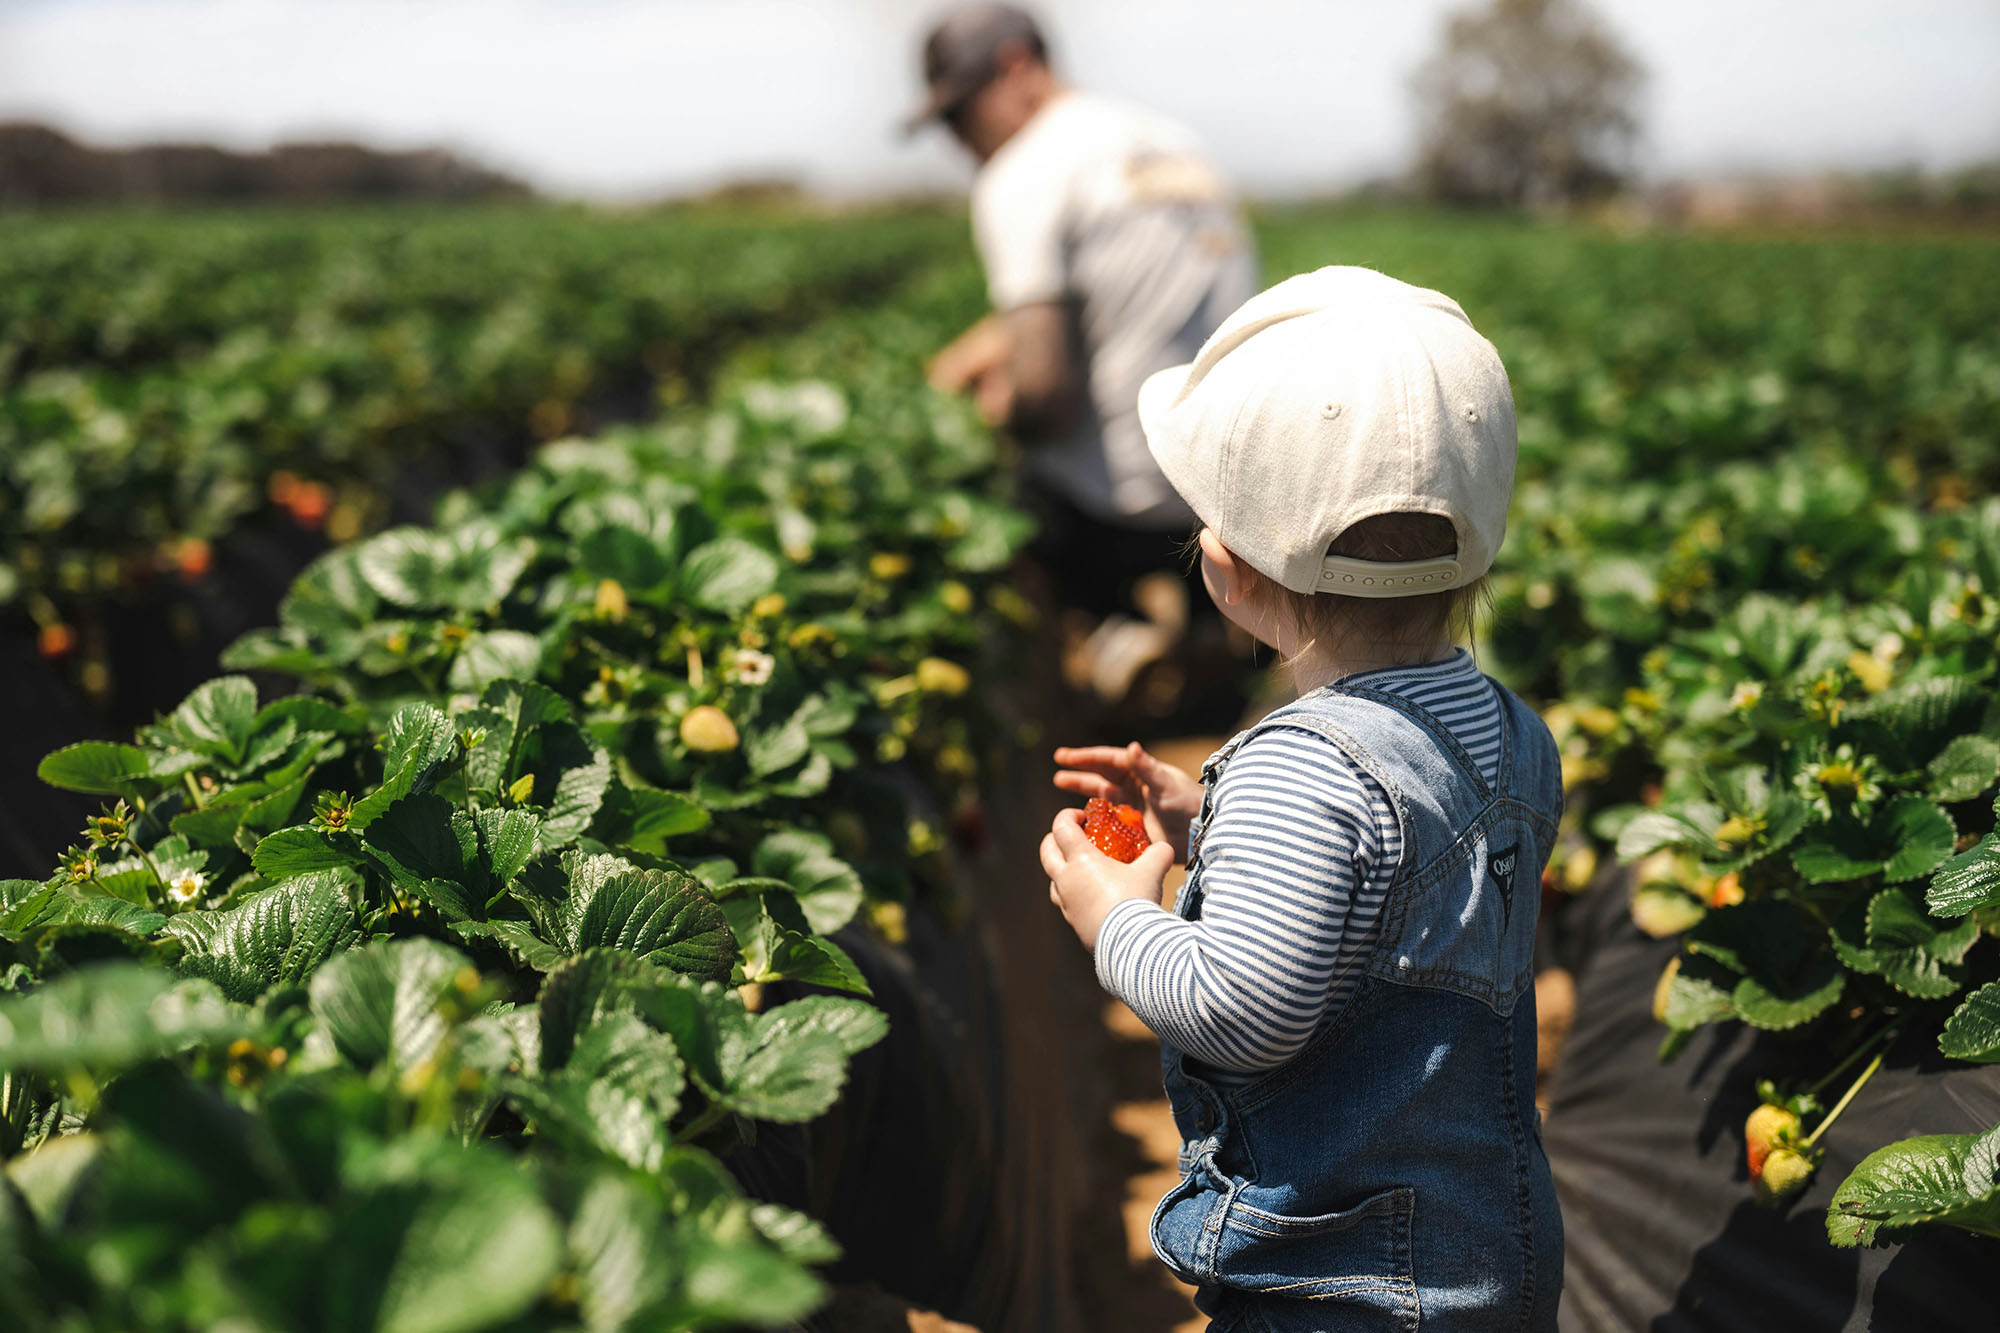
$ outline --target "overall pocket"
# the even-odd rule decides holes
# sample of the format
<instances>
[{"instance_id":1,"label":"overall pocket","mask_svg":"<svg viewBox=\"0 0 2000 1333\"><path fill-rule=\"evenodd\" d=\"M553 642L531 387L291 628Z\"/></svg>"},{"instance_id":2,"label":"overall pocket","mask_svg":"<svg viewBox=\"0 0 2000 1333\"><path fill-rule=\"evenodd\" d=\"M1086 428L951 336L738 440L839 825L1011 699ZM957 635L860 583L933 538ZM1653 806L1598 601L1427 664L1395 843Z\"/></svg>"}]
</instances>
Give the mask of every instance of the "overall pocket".
<instances>
[{"instance_id":1,"label":"overall pocket","mask_svg":"<svg viewBox=\"0 0 2000 1333\"><path fill-rule=\"evenodd\" d=\"M1419 1308L1411 1260L1414 1190L1397 1188L1375 1194L1344 1210L1301 1218L1255 1207L1231 1190L1217 1216L1212 1280L1232 1289L1288 1301L1337 1303L1361 1319L1365 1310L1381 1316L1380 1327L1417 1328Z\"/></svg>"},{"instance_id":2,"label":"overall pocket","mask_svg":"<svg viewBox=\"0 0 2000 1333\"><path fill-rule=\"evenodd\" d=\"M1220 1218L1237 1186L1214 1171L1204 1155L1191 1157L1187 1146L1182 1146L1183 1178L1159 1200L1149 1220L1149 1237L1155 1254L1178 1279L1196 1286L1215 1281L1214 1261Z\"/></svg>"}]
</instances>

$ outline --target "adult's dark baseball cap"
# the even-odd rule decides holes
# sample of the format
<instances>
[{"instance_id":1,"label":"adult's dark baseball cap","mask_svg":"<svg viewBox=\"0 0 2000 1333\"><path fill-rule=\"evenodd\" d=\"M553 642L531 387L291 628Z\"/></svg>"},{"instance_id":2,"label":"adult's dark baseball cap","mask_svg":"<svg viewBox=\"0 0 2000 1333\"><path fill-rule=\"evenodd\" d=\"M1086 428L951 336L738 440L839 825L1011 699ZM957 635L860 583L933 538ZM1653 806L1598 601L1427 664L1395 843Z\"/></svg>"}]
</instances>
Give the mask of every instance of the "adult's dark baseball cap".
<instances>
[{"instance_id":1,"label":"adult's dark baseball cap","mask_svg":"<svg viewBox=\"0 0 2000 1333\"><path fill-rule=\"evenodd\" d=\"M924 102L904 122L905 133L913 133L952 110L983 88L998 71L998 56L1011 43L1019 43L1036 56L1046 56L1046 46L1039 26L1030 14L1012 5L994 3L965 7L946 16L933 27L923 45L923 72L928 91Z\"/></svg>"}]
</instances>

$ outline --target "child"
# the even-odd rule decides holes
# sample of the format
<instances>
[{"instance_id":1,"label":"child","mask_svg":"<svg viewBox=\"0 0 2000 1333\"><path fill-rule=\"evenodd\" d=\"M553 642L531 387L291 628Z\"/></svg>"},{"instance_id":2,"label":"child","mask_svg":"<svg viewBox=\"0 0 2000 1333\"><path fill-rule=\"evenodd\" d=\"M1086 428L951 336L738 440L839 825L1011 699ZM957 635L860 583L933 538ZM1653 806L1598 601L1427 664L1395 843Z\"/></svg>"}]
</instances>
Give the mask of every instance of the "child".
<instances>
[{"instance_id":1,"label":"child","mask_svg":"<svg viewBox=\"0 0 2000 1333\"><path fill-rule=\"evenodd\" d=\"M1095 959L1099 978L1161 1037L1166 1088L1181 1135L1180 1180L1150 1221L1154 1250L1197 1294L1213 1330L1552 1330L1562 1278L1562 1229L1534 1107L1535 1025L1530 959L1539 887L1563 805L1556 749L1538 717L1456 648L1503 535L1517 452L1510 389L1497 354L1450 299L1359 268L1327 268L1288 280L1252 299L1218 329L1191 364L1151 376L1138 402L1151 451L1199 518L1203 583L1224 614L1287 658L1301 696L1227 742L1193 779L1134 745L1056 750L1059 788L1143 805L1153 844L1127 866L1092 847L1077 810L1063 811L1041 848L1052 897ZM1163 876L1185 847L1188 872L1172 913L1162 910Z\"/></svg>"}]
</instances>

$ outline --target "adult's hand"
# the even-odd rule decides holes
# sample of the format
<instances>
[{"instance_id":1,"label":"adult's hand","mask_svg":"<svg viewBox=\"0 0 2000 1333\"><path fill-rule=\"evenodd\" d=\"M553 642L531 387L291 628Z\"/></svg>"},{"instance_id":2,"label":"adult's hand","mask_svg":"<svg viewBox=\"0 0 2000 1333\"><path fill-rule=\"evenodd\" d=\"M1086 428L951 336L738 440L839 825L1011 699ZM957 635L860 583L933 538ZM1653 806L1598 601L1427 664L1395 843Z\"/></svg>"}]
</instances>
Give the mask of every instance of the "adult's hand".
<instances>
[{"instance_id":1,"label":"adult's hand","mask_svg":"<svg viewBox=\"0 0 2000 1333\"><path fill-rule=\"evenodd\" d=\"M988 316L974 324L934 356L927 367L927 378L934 388L947 393L962 393L996 372L1004 372L1013 354L1013 335L1004 317L996 314Z\"/></svg>"}]
</instances>

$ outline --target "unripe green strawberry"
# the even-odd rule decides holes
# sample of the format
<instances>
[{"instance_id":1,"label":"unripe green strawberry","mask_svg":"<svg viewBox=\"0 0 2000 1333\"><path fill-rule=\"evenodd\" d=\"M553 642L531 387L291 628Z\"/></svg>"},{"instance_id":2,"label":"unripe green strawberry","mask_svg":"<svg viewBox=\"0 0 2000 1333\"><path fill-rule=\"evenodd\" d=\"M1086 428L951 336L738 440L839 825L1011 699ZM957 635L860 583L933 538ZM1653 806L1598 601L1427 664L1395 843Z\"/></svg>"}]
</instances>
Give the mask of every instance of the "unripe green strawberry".
<instances>
[{"instance_id":1,"label":"unripe green strawberry","mask_svg":"<svg viewBox=\"0 0 2000 1333\"><path fill-rule=\"evenodd\" d=\"M1746 1120L1745 1133L1747 1166L1753 1181L1759 1181L1769 1156L1774 1150L1791 1148L1796 1142L1800 1123L1799 1117L1787 1107L1767 1102L1754 1110Z\"/></svg>"},{"instance_id":2,"label":"unripe green strawberry","mask_svg":"<svg viewBox=\"0 0 2000 1333\"><path fill-rule=\"evenodd\" d=\"M1801 1191L1807 1185L1815 1170L1815 1162L1803 1152L1787 1147L1774 1147L1763 1161L1761 1173L1756 1174L1756 1192L1761 1203L1775 1203Z\"/></svg>"},{"instance_id":3,"label":"unripe green strawberry","mask_svg":"<svg viewBox=\"0 0 2000 1333\"><path fill-rule=\"evenodd\" d=\"M1657 980L1653 996L1652 1013L1655 1022L1665 1023L1673 982L1680 972L1681 960L1678 955L1669 961Z\"/></svg>"},{"instance_id":4,"label":"unripe green strawberry","mask_svg":"<svg viewBox=\"0 0 2000 1333\"><path fill-rule=\"evenodd\" d=\"M679 734L683 744L693 751L705 753L717 753L735 750L739 743L739 733L733 721L717 707L702 704L690 710L680 723Z\"/></svg>"}]
</instances>

